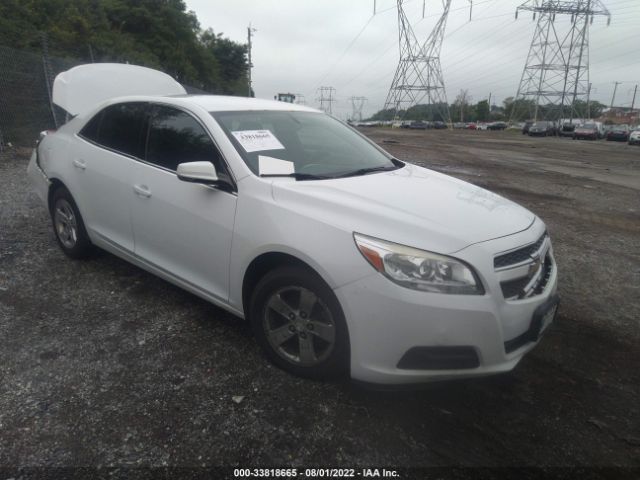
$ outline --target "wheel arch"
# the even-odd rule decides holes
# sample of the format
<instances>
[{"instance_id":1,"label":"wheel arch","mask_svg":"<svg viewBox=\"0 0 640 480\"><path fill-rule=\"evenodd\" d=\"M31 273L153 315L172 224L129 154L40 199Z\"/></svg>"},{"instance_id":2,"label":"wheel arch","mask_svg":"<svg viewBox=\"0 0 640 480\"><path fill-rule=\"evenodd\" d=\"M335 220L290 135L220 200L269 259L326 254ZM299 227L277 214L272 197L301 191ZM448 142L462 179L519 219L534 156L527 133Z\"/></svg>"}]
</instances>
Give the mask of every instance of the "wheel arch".
<instances>
[{"instance_id":1,"label":"wheel arch","mask_svg":"<svg viewBox=\"0 0 640 480\"><path fill-rule=\"evenodd\" d=\"M76 199L76 197L66 184L60 179L56 177L51 177L53 178L49 178L50 186L47 195L47 207L49 212L51 212L53 207L52 202L53 196L56 190L63 188L67 190L71 196L82 218L85 228L87 228L87 216L85 215L84 206L81 206Z\"/></svg>"},{"instance_id":2,"label":"wheel arch","mask_svg":"<svg viewBox=\"0 0 640 480\"><path fill-rule=\"evenodd\" d=\"M52 201L54 192L61 187L66 189L69 191L68 187L58 178L49 178L50 183L47 195L47 207L50 212L52 208Z\"/></svg>"},{"instance_id":3,"label":"wheel arch","mask_svg":"<svg viewBox=\"0 0 640 480\"><path fill-rule=\"evenodd\" d=\"M331 284L327 280L319 271L307 262L295 255L278 251L271 251L262 253L253 259L249 264L244 273L242 284L242 305L247 321L249 315L251 295L255 287L260 280L265 275L276 268L286 266L298 266L307 270L321 279L331 288Z\"/></svg>"}]
</instances>

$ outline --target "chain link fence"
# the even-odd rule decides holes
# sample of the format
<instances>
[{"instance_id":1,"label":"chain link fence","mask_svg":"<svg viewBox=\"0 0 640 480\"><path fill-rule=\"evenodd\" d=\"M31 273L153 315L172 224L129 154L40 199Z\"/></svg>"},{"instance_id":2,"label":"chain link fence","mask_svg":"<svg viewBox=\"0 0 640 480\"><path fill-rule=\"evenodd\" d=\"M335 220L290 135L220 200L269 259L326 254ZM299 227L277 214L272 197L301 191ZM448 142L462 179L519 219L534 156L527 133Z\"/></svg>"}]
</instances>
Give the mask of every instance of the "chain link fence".
<instances>
[{"instance_id":1,"label":"chain link fence","mask_svg":"<svg viewBox=\"0 0 640 480\"><path fill-rule=\"evenodd\" d=\"M86 59L62 58L48 55L47 38L43 36L42 49L39 53L0 46L0 154L9 146L18 147L29 147L33 145L40 131L56 128L64 123L66 113L51 102L52 85L56 75L80 64L88 63ZM210 93L184 84L188 94L205 94Z\"/></svg>"},{"instance_id":2,"label":"chain link fence","mask_svg":"<svg viewBox=\"0 0 640 480\"><path fill-rule=\"evenodd\" d=\"M40 131L55 128L64 117L64 113L57 107L54 108L51 102L51 89L55 75L84 62L80 60L58 58L47 55L44 47L42 54L0 46L0 152L8 146L32 146Z\"/></svg>"}]
</instances>

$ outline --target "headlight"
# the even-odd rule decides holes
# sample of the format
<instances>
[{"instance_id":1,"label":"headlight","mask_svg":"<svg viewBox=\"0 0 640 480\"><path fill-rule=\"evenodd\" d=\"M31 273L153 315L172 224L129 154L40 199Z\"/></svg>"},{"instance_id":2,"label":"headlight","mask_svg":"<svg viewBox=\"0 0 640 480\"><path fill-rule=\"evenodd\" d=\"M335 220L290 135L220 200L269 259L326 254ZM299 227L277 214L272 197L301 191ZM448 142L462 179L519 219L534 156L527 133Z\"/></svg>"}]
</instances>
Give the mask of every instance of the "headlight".
<instances>
[{"instance_id":1,"label":"headlight","mask_svg":"<svg viewBox=\"0 0 640 480\"><path fill-rule=\"evenodd\" d=\"M361 253L373 267L392 281L404 287L423 291L448 294L484 295L484 289L471 268L460 261L453 258L409 247L354 233L354 240Z\"/></svg>"}]
</instances>

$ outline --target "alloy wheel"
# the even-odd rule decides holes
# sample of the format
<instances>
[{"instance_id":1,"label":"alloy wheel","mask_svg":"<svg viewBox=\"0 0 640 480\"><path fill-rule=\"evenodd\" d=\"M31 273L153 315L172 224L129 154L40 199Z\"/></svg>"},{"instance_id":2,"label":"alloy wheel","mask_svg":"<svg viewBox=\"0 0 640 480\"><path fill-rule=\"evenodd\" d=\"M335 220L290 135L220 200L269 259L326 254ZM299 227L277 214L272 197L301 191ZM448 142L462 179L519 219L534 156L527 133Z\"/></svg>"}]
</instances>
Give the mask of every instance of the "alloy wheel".
<instances>
[{"instance_id":1,"label":"alloy wheel","mask_svg":"<svg viewBox=\"0 0 640 480\"><path fill-rule=\"evenodd\" d=\"M65 248L71 249L76 245L78 238L78 230L76 218L71 205L66 199L62 198L55 203L54 218L54 223L56 234Z\"/></svg>"},{"instance_id":2,"label":"alloy wheel","mask_svg":"<svg viewBox=\"0 0 640 480\"><path fill-rule=\"evenodd\" d=\"M331 355L336 343L336 324L328 307L313 291L299 286L287 286L276 291L268 298L263 315L263 327L267 340L276 353L282 358L295 365L307 367L312 367L321 363Z\"/></svg>"}]
</instances>

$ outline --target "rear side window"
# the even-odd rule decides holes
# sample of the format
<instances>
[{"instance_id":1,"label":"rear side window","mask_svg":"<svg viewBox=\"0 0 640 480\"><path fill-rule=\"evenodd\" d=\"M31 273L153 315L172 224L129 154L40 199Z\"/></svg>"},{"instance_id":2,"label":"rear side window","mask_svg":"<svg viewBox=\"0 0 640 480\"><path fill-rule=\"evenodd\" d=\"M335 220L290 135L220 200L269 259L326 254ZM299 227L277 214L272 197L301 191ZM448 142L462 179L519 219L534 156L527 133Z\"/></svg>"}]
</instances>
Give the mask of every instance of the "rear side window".
<instances>
[{"instance_id":1,"label":"rear side window","mask_svg":"<svg viewBox=\"0 0 640 480\"><path fill-rule=\"evenodd\" d=\"M92 141L98 143L98 133L100 124L104 110L102 110L91 119L83 128L80 132L80 135L87 139Z\"/></svg>"},{"instance_id":2,"label":"rear side window","mask_svg":"<svg viewBox=\"0 0 640 480\"><path fill-rule=\"evenodd\" d=\"M226 175L227 171L216 147L204 128L190 115L180 110L165 106L156 106L152 116L147 147L147 162L175 171L180 163L203 161L209 161L213 163L219 176Z\"/></svg>"},{"instance_id":3,"label":"rear side window","mask_svg":"<svg viewBox=\"0 0 640 480\"><path fill-rule=\"evenodd\" d=\"M145 103L123 103L121 104L111 105L104 110L98 131L98 143L113 150L139 158L144 158L144 147L149 106Z\"/></svg>"}]
</instances>

